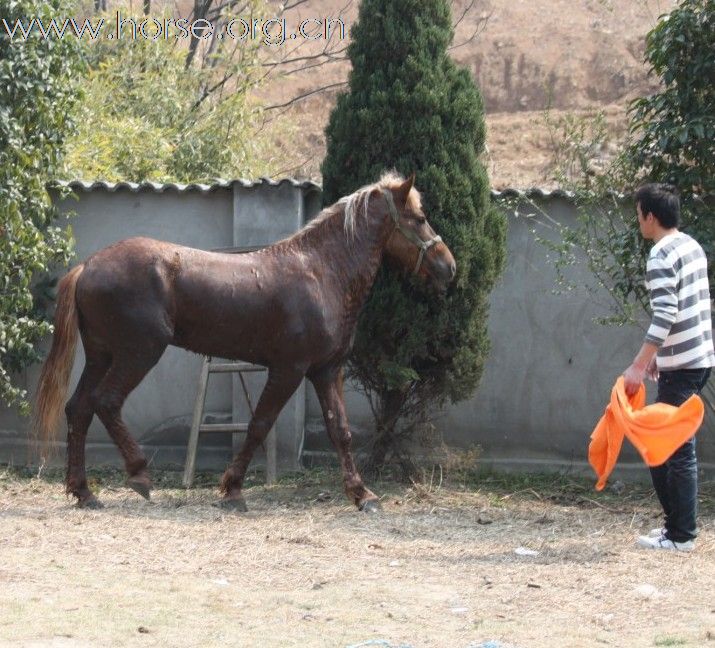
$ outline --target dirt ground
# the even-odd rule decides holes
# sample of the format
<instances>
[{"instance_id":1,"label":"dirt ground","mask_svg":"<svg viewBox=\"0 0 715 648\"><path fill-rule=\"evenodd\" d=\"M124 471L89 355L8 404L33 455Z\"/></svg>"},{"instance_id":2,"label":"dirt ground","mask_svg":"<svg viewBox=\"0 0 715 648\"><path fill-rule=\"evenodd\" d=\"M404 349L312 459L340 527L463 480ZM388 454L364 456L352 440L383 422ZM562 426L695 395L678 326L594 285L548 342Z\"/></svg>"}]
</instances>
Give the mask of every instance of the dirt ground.
<instances>
[{"instance_id":1,"label":"dirt ground","mask_svg":"<svg viewBox=\"0 0 715 648\"><path fill-rule=\"evenodd\" d=\"M107 508L100 511L77 510L65 495L58 475L36 479L9 468L0 469L0 646L340 646L533 648L603 646L715 646L715 483L703 484L702 535L693 554L648 552L634 547L635 535L658 525L658 508L644 487L595 494L591 483L563 477L486 478L440 487L436 478L411 486L387 482L373 484L382 496L382 513L372 515L357 513L342 496L335 471L309 472L267 488L255 478L246 491L249 513L229 514L212 507L218 475L203 476L203 485L189 491L179 488L179 473L160 473L151 503L124 488L119 472L95 473L91 483Z\"/></svg>"}]
</instances>

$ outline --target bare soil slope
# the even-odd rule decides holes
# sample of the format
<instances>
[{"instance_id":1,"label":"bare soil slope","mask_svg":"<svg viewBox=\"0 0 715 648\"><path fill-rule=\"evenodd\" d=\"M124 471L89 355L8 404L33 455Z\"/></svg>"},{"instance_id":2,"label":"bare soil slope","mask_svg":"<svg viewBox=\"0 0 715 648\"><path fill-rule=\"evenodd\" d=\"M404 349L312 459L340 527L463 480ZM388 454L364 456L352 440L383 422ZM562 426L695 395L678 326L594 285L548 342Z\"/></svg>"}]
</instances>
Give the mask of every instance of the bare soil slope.
<instances>
[{"instance_id":1,"label":"bare soil slope","mask_svg":"<svg viewBox=\"0 0 715 648\"><path fill-rule=\"evenodd\" d=\"M548 107L556 117L569 110L585 116L596 110L605 110L614 145L624 130L626 105L631 98L651 92L656 86L643 63L644 38L661 14L666 13L677 3L670 0L477 0L470 8L465 0L454 0L453 9L455 23L467 8L465 18L458 24L451 53L455 60L469 69L483 94L487 113L489 150L486 159L494 187L551 185L550 166L555 146L543 115ZM275 141L284 153L282 163L295 175L320 180L319 165L324 153L324 131L338 88L305 99L289 109L297 124L297 132L287 141ZM281 104L313 89L347 80L349 63L342 60L273 81L264 92L269 105ZM348 28L356 21L358 3L346 0L311 0L287 12L288 27L298 25L302 19L342 16ZM303 43L298 51L302 55L317 52L325 43Z\"/></svg>"}]
</instances>

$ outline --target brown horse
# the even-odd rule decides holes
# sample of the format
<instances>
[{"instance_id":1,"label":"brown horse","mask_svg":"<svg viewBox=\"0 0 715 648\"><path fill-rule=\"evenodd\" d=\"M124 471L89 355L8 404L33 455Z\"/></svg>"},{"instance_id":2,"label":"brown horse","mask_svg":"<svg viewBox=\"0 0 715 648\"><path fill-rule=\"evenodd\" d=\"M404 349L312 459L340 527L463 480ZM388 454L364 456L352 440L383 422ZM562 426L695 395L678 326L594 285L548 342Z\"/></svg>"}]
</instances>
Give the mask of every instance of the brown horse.
<instances>
[{"instance_id":1,"label":"brown horse","mask_svg":"<svg viewBox=\"0 0 715 648\"><path fill-rule=\"evenodd\" d=\"M87 362L75 391L65 408L68 430L66 487L82 507L102 507L88 488L85 470L85 438L92 418L96 413L123 456L128 477L127 484L148 499L152 485L144 455L120 418L125 399L158 361L169 344L201 354L259 364L268 368L268 378L249 425L246 440L221 479L222 507L246 510L241 491L246 470L256 448L262 443L284 405L306 375L316 389L328 432L341 461L346 495L363 511L377 508L377 496L365 487L351 455L351 437L343 400L342 367L352 345L357 318L384 257L444 289L457 272L452 253L426 222L412 176L408 180L387 173L377 183L363 188L326 209L295 235L254 253L235 255L204 251L144 238L127 239L100 250L69 272L60 282L52 346L40 377L33 430L46 449L55 442L79 330Z\"/></svg>"}]
</instances>

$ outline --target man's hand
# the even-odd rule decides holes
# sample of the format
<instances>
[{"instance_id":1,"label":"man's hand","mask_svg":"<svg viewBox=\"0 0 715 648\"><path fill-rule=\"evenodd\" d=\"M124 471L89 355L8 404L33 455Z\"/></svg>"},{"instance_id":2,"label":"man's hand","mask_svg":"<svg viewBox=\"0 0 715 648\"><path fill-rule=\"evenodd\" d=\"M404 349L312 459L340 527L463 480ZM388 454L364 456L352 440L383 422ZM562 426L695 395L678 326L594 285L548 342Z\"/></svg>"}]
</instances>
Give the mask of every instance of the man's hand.
<instances>
[{"instance_id":1,"label":"man's hand","mask_svg":"<svg viewBox=\"0 0 715 648\"><path fill-rule=\"evenodd\" d=\"M647 371L651 372L651 364L654 363L658 348L655 344L645 341L633 362L623 374L626 395L630 397L634 395L638 390L643 381Z\"/></svg>"},{"instance_id":2,"label":"man's hand","mask_svg":"<svg viewBox=\"0 0 715 648\"><path fill-rule=\"evenodd\" d=\"M646 369L646 375L648 379L654 382L658 382L659 374L657 367L656 356L654 356L649 363Z\"/></svg>"},{"instance_id":3,"label":"man's hand","mask_svg":"<svg viewBox=\"0 0 715 648\"><path fill-rule=\"evenodd\" d=\"M627 370L623 373L625 390L628 397L633 396L638 390L644 379L646 371L645 368L640 368L633 364L626 369Z\"/></svg>"}]
</instances>

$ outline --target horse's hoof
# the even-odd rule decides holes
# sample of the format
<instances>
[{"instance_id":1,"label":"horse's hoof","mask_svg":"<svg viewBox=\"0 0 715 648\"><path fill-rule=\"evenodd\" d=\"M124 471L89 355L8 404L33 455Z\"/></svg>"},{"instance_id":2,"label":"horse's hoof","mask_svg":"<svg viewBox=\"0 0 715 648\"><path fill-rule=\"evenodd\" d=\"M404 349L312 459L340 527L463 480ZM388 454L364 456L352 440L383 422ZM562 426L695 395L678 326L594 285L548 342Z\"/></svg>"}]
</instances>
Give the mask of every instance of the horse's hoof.
<instances>
[{"instance_id":1,"label":"horse's hoof","mask_svg":"<svg viewBox=\"0 0 715 648\"><path fill-rule=\"evenodd\" d=\"M134 477L129 477L126 482L126 485L131 488L147 500L150 500L151 482L145 477L136 476Z\"/></svg>"},{"instance_id":2,"label":"horse's hoof","mask_svg":"<svg viewBox=\"0 0 715 648\"><path fill-rule=\"evenodd\" d=\"M91 496L83 499L79 499L77 503L77 507L81 509L98 510L104 508L104 505L95 496Z\"/></svg>"},{"instance_id":3,"label":"horse's hoof","mask_svg":"<svg viewBox=\"0 0 715 648\"><path fill-rule=\"evenodd\" d=\"M224 498L213 503L213 506L231 512L247 512L248 510L245 500L242 498Z\"/></svg>"},{"instance_id":4,"label":"horse's hoof","mask_svg":"<svg viewBox=\"0 0 715 648\"><path fill-rule=\"evenodd\" d=\"M362 502L359 506L359 511L366 513L376 513L380 512L381 508L379 500L375 499L369 499Z\"/></svg>"}]
</instances>

